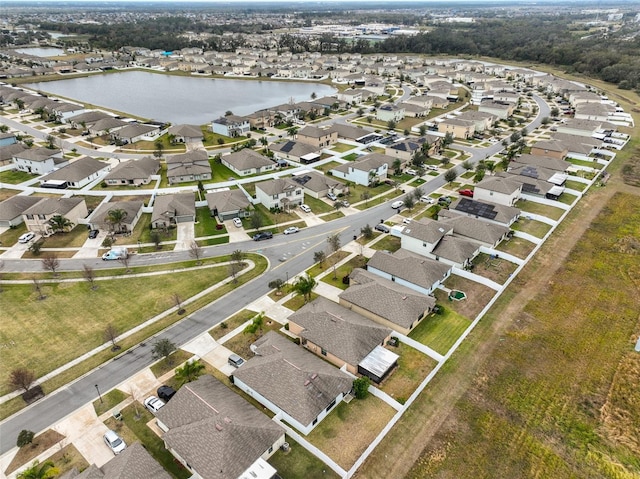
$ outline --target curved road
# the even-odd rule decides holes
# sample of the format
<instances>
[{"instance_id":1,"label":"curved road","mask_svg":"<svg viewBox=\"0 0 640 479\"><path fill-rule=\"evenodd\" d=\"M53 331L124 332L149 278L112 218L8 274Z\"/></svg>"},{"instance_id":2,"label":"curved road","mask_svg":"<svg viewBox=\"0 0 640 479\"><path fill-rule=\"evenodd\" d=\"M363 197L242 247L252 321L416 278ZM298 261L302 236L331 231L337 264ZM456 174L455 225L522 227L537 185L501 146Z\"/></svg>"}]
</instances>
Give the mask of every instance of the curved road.
<instances>
[{"instance_id":1,"label":"curved road","mask_svg":"<svg viewBox=\"0 0 640 479\"><path fill-rule=\"evenodd\" d=\"M43 430L97 398L96 383L102 392L106 392L153 363L151 344L154 339L166 338L178 345L182 345L215 326L224 319L270 291L267 283L276 278L291 278L313 265L313 252L326 247L326 236L339 231L342 245L352 240L365 224L374 225L396 213L387 202L354 215L350 215L327 223L303 229L295 237L279 235L268 241L259 243L251 242L235 243L205 248L205 257L227 254L237 249L262 253L270 262L270 267L264 275L238 288L151 338L65 387L62 388L0 423L0 454L4 454L15 446L15 440L20 431L24 429L39 431ZM132 266L179 261L190 258L188 251L151 254L132 258ZM482 149L456 145L454 146L472 155L469 161L475 163L502 150L503 146L497 143ZM11 260L4 260L6 271L41 271L40 260ZM540 125L542 118L549 115L551 109L540 97L533 95L539 107L538 116L526 127L531 130ZM446 182L442 174L420 186L425 194L432 193ZM88 259L62 259L61 270L80 270ZM95 259L91 265L97 269L112 267L110 263ZM463 173L462 166L456 166L457 173Z\"/></svg>"}]
</instances>

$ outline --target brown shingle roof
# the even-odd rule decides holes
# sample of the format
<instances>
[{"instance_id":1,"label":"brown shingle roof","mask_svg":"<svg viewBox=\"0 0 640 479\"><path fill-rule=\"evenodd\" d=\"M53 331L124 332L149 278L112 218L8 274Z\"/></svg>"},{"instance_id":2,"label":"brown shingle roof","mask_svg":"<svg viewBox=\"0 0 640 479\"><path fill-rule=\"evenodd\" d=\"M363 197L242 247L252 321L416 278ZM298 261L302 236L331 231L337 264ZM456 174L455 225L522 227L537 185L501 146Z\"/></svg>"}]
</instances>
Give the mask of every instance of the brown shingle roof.
<instances>
[{"instance_id":1,"label":"brown shingle roof","mask_svg":"<svg viewBox=\"0 0 640 479\"><path fill-rule=\"evenodd\" d=\"M383 251L377 251L370 259L367 264L368 267L372 267L426 289L430 289L437 282L443 280L445 275L451 270L451 266L445 264L408 251L403 249L399 249L393 254Z\"/></svg>"}]
</instances>

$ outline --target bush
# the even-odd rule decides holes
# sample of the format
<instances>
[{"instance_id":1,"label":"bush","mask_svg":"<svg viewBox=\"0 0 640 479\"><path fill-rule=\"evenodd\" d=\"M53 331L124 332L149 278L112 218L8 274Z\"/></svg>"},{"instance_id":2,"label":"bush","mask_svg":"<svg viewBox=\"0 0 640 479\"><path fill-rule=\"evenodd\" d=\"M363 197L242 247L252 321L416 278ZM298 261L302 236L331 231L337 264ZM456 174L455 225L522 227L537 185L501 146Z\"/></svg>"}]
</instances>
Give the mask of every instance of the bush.
<instances>
[{"instance_id":1,"label":"bush","mask_svg":"<svg viewBox=\"0 0 640 479\"><path fill-rule=\"evenodd\" d=\"M17 440L17 447L22 447L32 443L35 435L36 434L32 431L26 430L22 430L19 434Z\"/></svg>"},{"instance_id":2,"label":"bush","mask_svg":"<svg viewBox=\"0 0 640 479\"><path fill-rule=\"evenodd\" d=\"M288 332L289 328L289 323L287 322L284 326L285 330L287 330Z\"/></svg>"},{"instance_id":3,"label":"bush","mask_svg":"<svg viewBox=\"0 0 640 479\"><path fill-rule=\"evenodd\" d=\"M368 390L370 383L369 378L365 376L358 378L353 381L353 389L356 399L364 399L368 394Z\"/></svg>"}]
</instances>

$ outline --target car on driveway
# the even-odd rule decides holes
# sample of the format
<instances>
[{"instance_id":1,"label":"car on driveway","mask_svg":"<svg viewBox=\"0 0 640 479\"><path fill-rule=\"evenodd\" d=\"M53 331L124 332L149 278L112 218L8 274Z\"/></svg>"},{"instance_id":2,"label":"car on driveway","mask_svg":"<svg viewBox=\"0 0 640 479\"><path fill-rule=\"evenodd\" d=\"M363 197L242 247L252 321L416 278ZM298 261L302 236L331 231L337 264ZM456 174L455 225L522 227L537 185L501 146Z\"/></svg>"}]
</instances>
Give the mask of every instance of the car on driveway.
<instances>
[{"instance_id":1,"label":"car on driveway","mask_svg":"<svg viewBox=\"0 0 640 479\"><path fill-rule=\"evenodd\" d=\"M374 228L376 230L384 233L388 233L390 232L390 228L386 225L382 223L378 223Z\"/></svg>"},{"instance_id":2,"label":"car on driveway","mask_svg":"<svg viewBox=\"0 0 640 479\"><path fill-rule=\"evenodd\" d=\"M333 193L332 192L328 192L326 196L327 196L330 200L335 201L337 200L337 196Z\"/></svg>"},{"instance_id":3,"label":"car on driveway","mask_svg":"<svg viewBox=\"0 0 640 479\"><path fill-rule=\"evenodd\" d=\"M98 236L99 232L99 230L97 229L93 229L89 231L88 238L90 239L94 239Z\"/></svg>"},{"instance_id":4,"label":"car on driveway","mask_svg":"<svg viewBox=\"0 0 640 479\"><path fill-rule=\"evenodd\" d=\"M18 242L21 243L27 243L33 239L35 238L35 234L32 232L28 232L23 234L18 238Z\"/></svg>"},{"instance_id":5,"label":"car on driveway","mask_svg":"<svg viewBox=\"0 0 640 479\"><path fill-rule=\"evenodd\" d=\"M403 220L403 224L410 224L412 220L410 219L412 218L404 218Z\"/></svg>"},{"instance_id":6,"label":"car on driveway","mask_svg":"<svg viewBox=\"0 0 640 479\"><path fill-rule=\"evenodd\" d=\"M473 190L469 189L462 189L457 192L460 194L460 195L469 197L473 197Z\"/></svg>"},{"instance_id":7,"label":"car on driveway","mask_svg":"<svg viewBox=\"0 0 640 479\"><path fill-rule=\"evenodd\" d=\"M166 404L161 400L155 396L150 396L144 400L144 405L146 409L147 409L155 415L158 411L161 408Z\"/></svg>"},{"instance_id":8,"label":"car on driveway","mask_svg":"<svg viewBox=\"0 0 640 479\"><path fill-rule=\"evenodd\" d=\"M451 205L452 200L449 196L443 196L439 198L438 199L438 204L448 206L450 203Z\"/></svg>"},{"instance_id":9,"label":"car on driveway","mask_svg":"<svg viewBox=\"0 0 640 479\"><path fill-rule=\"evenodd\" d=\"M112 451L116 455L122 452L126 449L126 444L122 438L113 430L109 430L104 434L103 438L106 444Z\"/></svg>"},{"instance_id":10,"label":"car on driveway","mask_svg":"<svg viewBox=\"0 0 640 479\"><path fill-rule=\"evenodd\" d=\"M311 213L311 209L308 205L304 204L302 204L301 203L300 208L303 212L310 213Z\"/></svg>"},{"instance_id":11,"label":"car on driveway","mask_svg":"<svg viewBox=\"0 0 640 479\"><path fill-rule=\"evenodd\" d=\"M348 201L344 200L341 201L343 207L350 207L350 203Z\"/></svg>"},{"instance_id":12,"label":"car on driveway","mask_svg":"<svg viewBox=\"0 0 640 479\"><path fill-rule=\"evenodd\" d=\"M176 394L176 390L175 389L171 387L166 385L163 385L158 388L157 393L158 397L162 400L166 402L167 402Z\"/></svg>"},{"instance_id":13,"label":"car on driveway","mask_svg":"<svg viewBox=\"0 0 640 479\"><path fill-rule=\"evenodd\" d=\"M299 232L299 228L294 226L293 226L286 228L283 232L285 235L292 234Z\"/></svg>"},{"instance_id":14,"label":"car on driveway","mask_svg":"<svg viewBox=\"0 0 640 479\"><path fill-rule=\"evenodd\" d=\"M400 209L404 206L404 202L401 200L399 200L392 203L391 206L394 209Z\"/></svg>"},{"instance_id":15,"label":"car on driveway","mask_svg":"<svg viewBox=\"0 0 640 479\"><path fill-rule=\"evenodd\" d=\"M423 195L422 197L421 195L420 201L428 204L432 204L436 201L433 198L427 195Z\"/></svg>"},{"instance_id":16,"label":"car on driveway","mask_svg":"<svg viewBox=\"0 0 640 479\"><path fill-rule=\"evenodd\" d=\"M253 240L255 241L259 241L263 240L270 239L274 236L273 235L270 231L266 231L264 232L260 232L253 236Z\"/></svg>"},{"instance_id":17,"label":"car on driveway","mask_svg":"<svg viewBox=\"0 0 640 479\"><path fill-rule=\"evenodd\" d=\"M242 220L239 218L237 217L233 219L233 222L236 227L241 228L242 226Z\"/></svg>"},{"instance_id":18,"label":"car on driveway","mask_svg":"<svg viewBox=\"0 0 640 479\"><path fill-rule=\"evenodd\" d=\"M415 170L410 168L405 170L405 173L411 175L416 175L419 173Z\"/></svg>"},{"instance_id":19,"label":"car on driveway","mask_svg":"<svg viewBox=\"0 0 640 479\"><path fill-rule=\"evenodd\" d=\"M435 165L426 165L426 169L434 171L438 171L438 167Z\"/></svg>"}]
</instances>

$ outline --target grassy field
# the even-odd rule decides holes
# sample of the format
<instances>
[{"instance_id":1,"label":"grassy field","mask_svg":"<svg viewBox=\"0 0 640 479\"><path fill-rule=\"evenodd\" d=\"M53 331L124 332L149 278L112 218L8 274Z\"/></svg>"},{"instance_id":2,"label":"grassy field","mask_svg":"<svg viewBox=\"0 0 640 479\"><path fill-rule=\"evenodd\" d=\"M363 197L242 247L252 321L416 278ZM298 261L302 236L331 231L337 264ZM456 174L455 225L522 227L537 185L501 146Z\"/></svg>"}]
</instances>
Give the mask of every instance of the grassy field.
<instances>
[{"instance_id":1,"label":"grassy field","mask_svg":"<svg viewBox=\"0 0 640 479\"><path fill-rule=\"evenodd\" d=\"M515 207L520 209L529 213L542 215L554 220L558 220L562 215L565 211L563 209L534 202L535 201L527 201L521 199L516 202Z\"/></svg>"},{"instance_id":2,"label":"grassy field","mask_svg":"<svg viewBox=\"0 0 640 479\"><path fill-rule=\"evenodd\" d=\"M531 235L538 238L543 238L547 232L551 229L551 226L545 223L535 220L531 220L524 217L520 217L517 221L512 224L512 229L516 231L520 231Z\"/></svg>"},{"instance_id":3,"label":"grassy field","mask_svg":"<svg viewBox=\"0 0 640 479\"><path fill-rule=\"evenodd\" d=\"M9 170L0 172L0 182L12 184L18 184L35 178L35 176L29 173L21 171L15 170Z\"/></svg>"},{"instance_id":4,"label":"grassy field","mask_svg":"<svg viewBox=\"0 0 640 479\"><path fill-rule=\"evenodd\" d=\"M441 314L432 314L426 317L415 329L410 332L409 337L419 342L428 346L441 354L445 354L470 324L470 320L458 314L450 308L446 306L442 306L445 311Z\"/></svg>"},{"instance_id":5,"label":"grassy field","mask_svg":"<svg viewBox=\"0 0 640 479\"><path fill-rule=\"evenodd\" d=\"M640 203L637 196L619 194L612 199L586 231L552 281L531 300L503 337L502 342L479 372L475 386L465 394L444 426L425 450L408 477L546 477L579 478L635 478L640 476L640 393L636 382L640 371L640 355L632 350L638 334L640 303L640 263L638 259L638 238L640 234ZM493 320L490 314L484 321Z\"/></svg>"},{"instance_id":6,"label":"grassy field","mask_svg":"<svg viewBox=\"0 0 640 479\"><path fill-rule=\"evenodd\" d=\"M342 280L343 277L348 275L354 270L352 269L363 267L366 263L366 259L360 256L356 256L341 266L336 269L336 279L334 279L332 268L328 268L330 273L323 277L321 281L344 290L350 285L344 284Z\"/></svg>"},{"instance_id":7,"label":"grassy field","mask_svg":"<svg viewBox=\"0 0 640 479\"><path fill-rule=\"evenodd\" d=\"M526 258L535 247L535 244L521 238L513 237L509 239L502 241L496 248L497 251L502 251L506 253L510 254L522 259Z\"/></svg>"}]
</instances>

